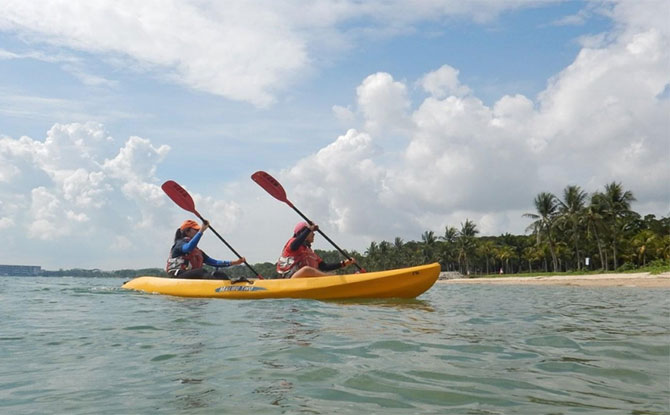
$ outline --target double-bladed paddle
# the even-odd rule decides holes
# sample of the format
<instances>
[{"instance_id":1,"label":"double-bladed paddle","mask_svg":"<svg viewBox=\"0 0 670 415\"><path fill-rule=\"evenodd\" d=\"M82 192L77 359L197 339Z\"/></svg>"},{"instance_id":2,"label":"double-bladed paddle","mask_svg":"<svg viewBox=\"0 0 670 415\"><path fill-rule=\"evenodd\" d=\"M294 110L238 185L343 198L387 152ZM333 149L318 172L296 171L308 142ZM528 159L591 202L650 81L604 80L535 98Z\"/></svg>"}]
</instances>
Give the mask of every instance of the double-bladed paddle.
<instances>
[{"instance_id":1,"label":"double-bladed paddle","mask_svg":"<svg viewBox=\"0 0 670 415\"><path fill-rule=\"evenodd\" d=\"M311 225L314 223L309 219L299 210L292 203L287 197L284 189L280 183L273 177L269 174L263 171L258 171L251 175L252 181L254 181L264 189L272 196L278 200L284 202L298 213L305 221ZM318 232L345 257L350 260L353 259L337 245L319 228L316 228ZM361 272L365 272L365 269L355 262L354 264Z\"/></svg>"},{"instance_id":2,"label":"double-bladed paddle","mask_svg":"<svg viewBox=\"0 0 670 415\"><path fill-rule=\"evenodd\" d=\"M187 191L175 181L170 180L167 181L161 186L165 193L181 208L194 214L203 221L205 220L196 209L193 199ZM242 258L234 248L224 240L218 232L210 225L209 228L238 258ZM264 278L250 266L245 259L244 264L260 279Z\"/></svg>"}]
</instances>

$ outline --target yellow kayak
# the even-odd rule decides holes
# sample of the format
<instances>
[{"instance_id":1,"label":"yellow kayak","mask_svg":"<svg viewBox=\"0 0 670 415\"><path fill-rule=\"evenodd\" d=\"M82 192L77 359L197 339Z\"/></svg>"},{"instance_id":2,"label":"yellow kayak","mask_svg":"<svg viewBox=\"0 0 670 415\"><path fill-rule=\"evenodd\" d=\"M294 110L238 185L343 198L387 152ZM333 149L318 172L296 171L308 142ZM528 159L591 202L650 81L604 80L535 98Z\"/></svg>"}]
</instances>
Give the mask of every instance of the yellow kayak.
<instances>
[{"instance_id":1,"label":"yellow kayak","mask_svg":"<svg viewBox=\"0 0 670 415\"><path fill-rule=\"evenodd\" d=\"M440 264L435 263L426 265L385 271L295 279L259 279L231 284L228 280L202 280L169 278L146 276L139 277L125 283L122 288L146 292L185 297L204 297L234 299L298 298L325 300L334 299L369 298L414 298L426 291L434 284L440 274Z\"/></svg>"}]
</instances>

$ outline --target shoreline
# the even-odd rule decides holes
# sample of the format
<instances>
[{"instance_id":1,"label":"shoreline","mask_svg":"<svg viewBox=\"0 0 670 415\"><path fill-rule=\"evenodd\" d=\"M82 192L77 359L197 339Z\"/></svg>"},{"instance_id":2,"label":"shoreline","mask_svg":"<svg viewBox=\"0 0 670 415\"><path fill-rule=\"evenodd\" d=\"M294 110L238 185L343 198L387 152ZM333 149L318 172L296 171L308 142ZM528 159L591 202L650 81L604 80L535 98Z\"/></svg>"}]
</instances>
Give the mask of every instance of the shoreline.
<instances>
[{"instance_id":1,"label":"shoreline","mask_svg":"<svg viewBox=\"0 0 670 415\"><path fill-rule=\"evenodd\" d=\"M567 275L515 277L481 278L462 278L438 280L437 283L448 284L489 284L512 285L551 285L574 286L596 287L600 286L607 287L630 287L653 288L670 288L670 272L653 275L648 272L641 272L639 273L610 273L587 275Z\"/></svg>"}]
</instances>

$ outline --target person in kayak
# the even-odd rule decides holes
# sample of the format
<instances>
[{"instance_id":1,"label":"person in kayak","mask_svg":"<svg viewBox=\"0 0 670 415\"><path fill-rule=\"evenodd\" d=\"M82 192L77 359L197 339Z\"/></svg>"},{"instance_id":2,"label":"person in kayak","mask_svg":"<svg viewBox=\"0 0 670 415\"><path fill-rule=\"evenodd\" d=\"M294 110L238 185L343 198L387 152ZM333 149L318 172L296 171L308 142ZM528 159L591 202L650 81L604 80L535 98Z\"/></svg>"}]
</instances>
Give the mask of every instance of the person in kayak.
<instances>
[{"instance_id":1,"label":"person in kayak","mask_svg":"<svg viewBox=\"0 0 670 415\"><path fill-rule=\"evenodd\" d=\"M222 271L217 270L211 272L202 267L205 264L215 267L227 267L244 263L246 258L242 257L234 261L223 261L214 259L210 257L197 247L197 245L203 234L209 227L209 223L204 219L202 227L196 222L192 220L185 220L175 233L174 243L171 248L169 257L167 261L166 271L171 277L191 279L216 279L229 280L229 277Z\"/></svg>"},{"instance_id":2,"label":"person in kayak","mask_svg":"<svg viewBox=\"0 0 670 415\"><path fill-rule=\"evenodd\" d=\"M328 271L333 271L355 263L355 259L348 259L332 264L326 263L312 250L311 245L314 240L314 233L318 228L317 224L309 225L305 222L299 222L294 229L293 237L288 240L283 249L276 266L277 271L281 278L295 278L316 277L328 275Z\"/></svg>"}]
</instances>

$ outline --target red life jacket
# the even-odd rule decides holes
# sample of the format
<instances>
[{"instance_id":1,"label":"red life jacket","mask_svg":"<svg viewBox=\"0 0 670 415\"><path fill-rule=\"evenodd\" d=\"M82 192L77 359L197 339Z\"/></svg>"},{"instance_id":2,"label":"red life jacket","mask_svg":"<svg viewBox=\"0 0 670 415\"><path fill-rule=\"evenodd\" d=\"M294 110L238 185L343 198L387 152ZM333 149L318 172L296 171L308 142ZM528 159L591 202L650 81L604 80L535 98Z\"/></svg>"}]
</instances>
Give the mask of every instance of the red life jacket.
<instances>
[{"instance_id":1,"label":"red life jacket","mask_svg":"<svg viewBox=\"0 0 670 415\"><path fill-rule=\"evenodd\" d=\"M173 258L170 253L169 257L167 261L166 270L167 273L174 274L180 270L185 270L201 268L204 262L203 252L199 248L195 247L192 251L186 254Z\"/></svg>"},{"instance_id":2,"label":"red life jacket","mask_svg":"<svg viewBox=\"0 0 670 415\"><path fill-rule=\"evenodd\" d=\"M199 248L195 247L190 253L184 255L186 260L190 265L192 269L202 268L204 261L203 252Z\"/></svg>"},{"instance_id":3,"label":"red life jacket","mask_svg":"<svg viewBox=\"0 0 670 415\"><path fill-rule=\"evenodd\" d=\"M315 268L318 268L319 264L322 260L310 247L303 244L296 251L292 251L290 248L291 243L295 240L295 237L289 240L283 248L281 256L277 262L276 268L278 273L283 274L295 268L297 270L303 267L308 266Z\"/></svg>"}]
</instances>

